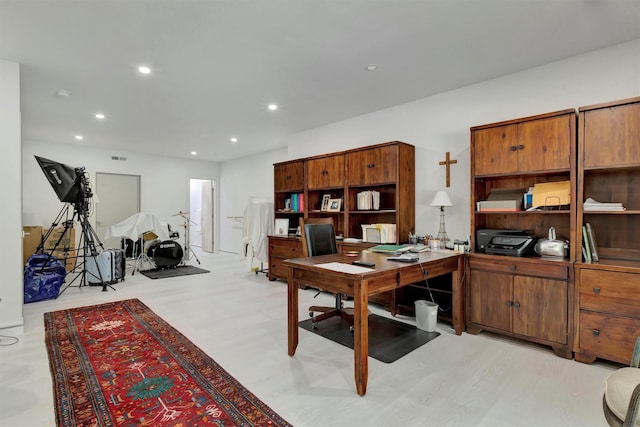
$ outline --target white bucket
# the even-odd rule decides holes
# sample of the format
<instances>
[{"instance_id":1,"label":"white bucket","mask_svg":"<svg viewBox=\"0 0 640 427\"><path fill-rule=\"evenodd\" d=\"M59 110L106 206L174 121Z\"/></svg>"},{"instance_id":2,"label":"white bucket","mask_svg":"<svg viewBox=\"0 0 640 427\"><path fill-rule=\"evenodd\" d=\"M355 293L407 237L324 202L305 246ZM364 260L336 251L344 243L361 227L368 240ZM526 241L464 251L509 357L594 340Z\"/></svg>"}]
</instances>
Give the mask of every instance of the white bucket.
<instances>
[{"instance_id":1,"label":"white bucket","mask_svg":"<svg viewBox=\"0 0 640 427\"><path fill-rule=\"evenodd\" d=\"M438 304L429 301L421 300L416 300L415 303L415 308L417 327L422 330L429 332L434 332L436 328L437 318Z\"/></svg>"}]
</instances>

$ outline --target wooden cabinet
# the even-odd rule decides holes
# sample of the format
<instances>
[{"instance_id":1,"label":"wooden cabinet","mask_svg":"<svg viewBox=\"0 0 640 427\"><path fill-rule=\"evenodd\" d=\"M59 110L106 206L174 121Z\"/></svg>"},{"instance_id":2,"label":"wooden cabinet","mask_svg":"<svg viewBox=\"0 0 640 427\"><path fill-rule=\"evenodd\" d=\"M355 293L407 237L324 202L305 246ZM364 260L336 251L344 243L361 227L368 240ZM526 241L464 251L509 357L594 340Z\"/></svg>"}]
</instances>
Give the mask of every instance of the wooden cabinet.
<instances>
[{"instance_id":1,"label":"wooden cabinet","mask_svg":"<svg viewBox=\"0 0 640 427\"><path fill-rule=\"evenodd\" d=\"M339 155L327 156L309 159L306 163L307 167L307 186L308 190L334 188L340 188L344 186L345 178L345 166L344 155L340 154Z\"/></svg>"},{"instance_id":2,"label":"wooden cabinet","mask_svg":"<svg viewBox=\"0 0 640 427\"><path fill-rule=\"evenodd\" d=\"M274 191L279 192L293 192L302 190L304 187L304 161L296 161L286 162L275 164L274 167Z\"/></svg>"},{"instance_id":3,"label":"wooden cabinet","mask_svg":"<svg viewBox=\"0 0 640 427\"><path fill-rule=\"evenodd\" d=\"M473 130L475 142L474 151L475 175L486 175L512 173L526 173L567 169L571 168L571 157L575 125L575 114L571 111L566 114L560 114L554 113L550 116L539 116L515 123L511 122L485 127L478 127Z\"/></svg>"},{"instance_id":4,"label":"wooden cabinet","mask_svg":"<svg viewBox=\"0 0 640 427\"><path fill-rule=\"evenodd\" d=\"M640 335L640 282L640 276L637 272L625 268L603 267L596 265L582 264L577 266L577 282L576 297L579 307L578 314L575 353L576 360L591 363L598 357L622 363L629 364L636 338Z\"/></svg>"},{"instance_id":5,"label":"wooden cabinet","mask_svg":"<svg viewBox=\"0 0 640 427\"><path fill-rule=\"evenodd\" d=\"M566 181L573 187L576 181L576 115L573 109L471 128L471 218L472 240L475 246L475 229L507 229L530 230L535 236L547 237L549 228L553 226L559 236L572 240L575 228L575 191L570 192L571 204L537 211L501 212L482 212L477 210L476 203L487 199L493 190L518 189L524 192L538 183ZM575 259L575 254L571 254L570 260ZM516 148L521 144L523 149ZM515 158L513 153L519 153Z\"/></svg>"},{"instance_id":6,"label":"wooden cabinet","mask_svg":"<svg viewBox=\"0 0 640 427\"><path fill-rule=\"evenodd\" d=\"M521 190L522 194L538 183L569 181L572 188L576 182L576 112L571 109L471 128L471 212L472 248L476 248L476 231L480 229L501 229L526 230L537 237L547 237L549 228L554 227L557 234L569 240L572 248L575 243L575 191L571 191L569 205L548 207L535 211L477 211L477 202L486 200L493 190ZM571 358L573 343L573 263L577 251L571 250L568 259L550 260L532 254L522 257L469 253L467 289L467 329L473 334L485 329L548 345L560 356Z\"/></svg>"},{"instance_id":7,"label":"wooden cabinet","mask_svg":"<svg viewBox=\"0 0 640 427\"><path fill-rule=\"evenodd\" d=\"M486 256L482 258L474 257L469 260L469 282L467 288L469 298L467 330L473 334L485 329L549 345L562 357L571 358L571 344L568 334L569 327L568 306L570 297L569 284L573 271L571 263L559 261L554 265L541 266L533 260L522 260L512 257L492 258Z\"/></svg>"},{"instance_id":8,"label":"wooden cabinet","mask_svg":"<svg viewBox=\"0 0 640 427\"><path fill-rule=\"evenodd\" d=\"M288 276L288 269L284 266L283 261L286 259L303 257L301 239L296 237L272 236L268 236L269 251L268 256L269 261L268 276L269 280L273 281L277 279L287 280Z\"/></svg>"},{"instance_id":9,"label":"wooden cabinet","mask_svg":"<svg viewBox=\"0 0 640 427\"><path fill-rule=\"evenodd\" d=\"M399 154L397 145L387 146L353 151L348 154L348 184L351 186L392 183L396 183L397 179L398 166L397 162Z\"/></svg>"},{"instance_id":10,"label":"wooden cabinet","mask_svg":"<svg viewBox=\"0 0 640 427\"><path fill-rule=\"evenodd\" d=\"M576 299L577 307L575 315L576 332L574 348L576 361L591 362L597 357L628 364L635 341L640 332L640 184L640 101L640 97L579 108L578 153L578 192L577 230L581 230L588 222L593 229L597 244L598 262L588 262L579 255L576 259ZM602 202L621 202L625 209L621 211L584 211L584 201L589 198ZM576 247L581 248L583 244L583 233L578 233Z\"/></svg>"}]
</instances>

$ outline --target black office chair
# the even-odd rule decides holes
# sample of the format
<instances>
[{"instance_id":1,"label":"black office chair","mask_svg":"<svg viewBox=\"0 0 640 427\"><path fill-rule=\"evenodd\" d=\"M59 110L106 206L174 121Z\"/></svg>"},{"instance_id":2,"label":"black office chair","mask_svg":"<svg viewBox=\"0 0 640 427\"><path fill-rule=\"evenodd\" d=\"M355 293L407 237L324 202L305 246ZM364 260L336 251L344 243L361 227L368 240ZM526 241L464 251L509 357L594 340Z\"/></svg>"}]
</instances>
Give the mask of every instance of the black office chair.
<instances>
[{"instance_id":1,"label":"black office chair","mask_svg":"<svg viewBox=\"0 0 640 427\"><path fill-rule=\"evenodd\" d=\"M302 243L303 255L306 257L338 253L337 248L332 218L310 218L306 219L300 218L300 225L302 237ZM312 319L312 325L315 330L318 326L318 322L325 320L334 316L340 316L348 322L352 331L353 329L353 309L343 308L343 300L344 296L341 294L335 294L335 307L311 306L309 309L309 314ZM314 312L322 313L314 317Z\"/></svg>"}]
</instances>

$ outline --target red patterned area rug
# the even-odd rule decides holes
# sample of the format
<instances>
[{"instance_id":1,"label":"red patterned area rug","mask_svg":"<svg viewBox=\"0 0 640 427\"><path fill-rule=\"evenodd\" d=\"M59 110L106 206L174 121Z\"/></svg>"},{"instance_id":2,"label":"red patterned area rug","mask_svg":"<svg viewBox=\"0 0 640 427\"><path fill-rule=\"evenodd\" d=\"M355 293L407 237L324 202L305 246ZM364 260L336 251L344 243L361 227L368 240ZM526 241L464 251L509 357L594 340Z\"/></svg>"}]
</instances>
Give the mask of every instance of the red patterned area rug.
<instances>
[{"instance_id":1,"label":"red patterned area rug","mask_svg":"<svg viewBox=\"0 0 640 427\"><path fill-rule=\"evenodd\" d=\"M59 426L277 426L291 426L243 386L212 359L184 336L137 299L123 301L45 313L46 342L54 384L56 419Z\"/></svg>"}]
</instances>

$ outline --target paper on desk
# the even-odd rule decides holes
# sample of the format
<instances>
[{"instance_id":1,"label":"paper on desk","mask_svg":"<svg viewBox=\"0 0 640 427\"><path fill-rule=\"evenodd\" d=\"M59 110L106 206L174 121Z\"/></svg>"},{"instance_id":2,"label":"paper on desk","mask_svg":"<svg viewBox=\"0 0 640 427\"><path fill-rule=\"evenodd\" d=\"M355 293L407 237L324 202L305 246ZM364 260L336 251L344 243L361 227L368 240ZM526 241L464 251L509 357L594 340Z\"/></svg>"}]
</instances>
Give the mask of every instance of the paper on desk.
<instances>
[{"instance_id":1,"label":"paper on desk","mask_svg":"<svg viewBox=\"0 0 640 427\"><path fill-rule=\"evenodd\" d=\"M376 270L369 268L355 265L336 262L327 263L317 264L314 266L336 271L354 274L366 273L371 272Z\"/></svg>"}]
</instances>

